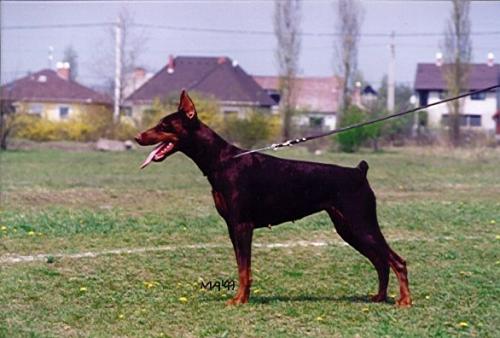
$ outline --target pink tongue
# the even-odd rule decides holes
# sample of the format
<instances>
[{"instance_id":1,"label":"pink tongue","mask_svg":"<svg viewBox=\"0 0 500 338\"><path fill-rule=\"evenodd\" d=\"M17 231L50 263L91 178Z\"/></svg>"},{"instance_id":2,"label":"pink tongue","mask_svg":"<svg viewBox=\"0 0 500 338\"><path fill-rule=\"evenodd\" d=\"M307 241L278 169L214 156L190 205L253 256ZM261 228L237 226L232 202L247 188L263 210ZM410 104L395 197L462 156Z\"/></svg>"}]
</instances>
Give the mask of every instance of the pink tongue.
<instances>
[{"instance_id":1,"label":"pink tongue","mask_svg":"<svg viewBox=\"0 0 500 338\"><path fill-rule=\"evenodd\" d=\"M154 158L155 156L159 151L165 144L166 143L162 143L154 149L148 156L145 161L144 161L140 167L140 169L142 169L148 165Z\"/></svg>"}]
</instances>

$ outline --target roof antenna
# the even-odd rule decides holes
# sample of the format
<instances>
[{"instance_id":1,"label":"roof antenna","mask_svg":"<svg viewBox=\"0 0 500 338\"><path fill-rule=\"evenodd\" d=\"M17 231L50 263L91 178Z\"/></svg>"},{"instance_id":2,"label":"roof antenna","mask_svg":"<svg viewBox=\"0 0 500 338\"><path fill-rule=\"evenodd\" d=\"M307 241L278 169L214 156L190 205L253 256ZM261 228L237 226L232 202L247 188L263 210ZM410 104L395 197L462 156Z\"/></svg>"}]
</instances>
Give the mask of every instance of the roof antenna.
<instances>
[{"instance_id":1,"label":"roof antenna","mask_svg":"<svg viewBox=\"0 0 500 338\"><path fill-rule=\"evenodd\" d=\"M53 46L49 46L48 49L48 65L49 69L52 69L53 55L54 48Z\"/></svg>"}]
</instances>

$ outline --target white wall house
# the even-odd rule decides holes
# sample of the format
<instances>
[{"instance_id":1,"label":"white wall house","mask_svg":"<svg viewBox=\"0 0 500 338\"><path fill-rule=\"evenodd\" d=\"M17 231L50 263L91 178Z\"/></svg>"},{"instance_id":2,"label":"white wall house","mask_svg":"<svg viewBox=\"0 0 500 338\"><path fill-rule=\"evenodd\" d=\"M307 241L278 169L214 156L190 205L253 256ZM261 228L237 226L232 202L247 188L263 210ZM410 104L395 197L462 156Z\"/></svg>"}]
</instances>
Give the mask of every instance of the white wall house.
<instances>
[{"instance_id":1,"label":"white wall house","mask_svg":"<svg viewBox=\"0 0 500 338\"><path fill-rule=\"evenodd\" d=\"M295 79L294 85L295 87L293 100L295 104L295 109L299 112L293 118L294 125L303 128L307 128L314 131L331 130L336 127L337 112L339 108L342 90L342 81L339 77L333 76L328 77L299 77ZM270 97L275 101L274 112L278 113L279 109L280 94L279 89L279 77L275 76L254 76L254 78L259 85L266 90Z\"/></svg>"},{"instance_id":2,"label":"white wall house","mask_svg":"<svg viewBox=\"0 0 500 338\"><path fill-rule=\"evenodd\" d=\"M461 124L462 128L477 130L482 130L492 133L500 134L500 122L495 116L500 109L499 94L498 90L490 90L492 91L475 94L467 97L463 99L463 107L461 115ZM447 65L442 63L441 57L437 57L436 63L418 63L415 84L415 90L417 94L419 106L434 103L447 97L447 86L446 81L443 75ZM471 64L469 69L468 82L468 90L472 91L489 87L500 83L500 65L493 62L492 55L489 55L488 62L483 64ZM427 109L428 113L428 123L430 128L446 127L448 122L449 106L446 104L441 104Z\"/></svg>"},{"instance_id":3,"label":"white wall house","mask_svg":"<svg viewBox=\"0 0 500 338\"><path fill-rule=\"evenodd\" d=\"M483 93L463 99L463 111L461 125L462 127L479 128L489 131L493 131L496 127L496 123L493 117L497 110L497 96L496 92L492 91L491 92ZM438 127L446 125L449 108L447 104L443 104L432 107L426 110L429 112L428 119L429 126L434 127ZM428 95L428 99L427 103L429 104L445 99L444 92L431 91Z\"/></svg>"}]
</instances>

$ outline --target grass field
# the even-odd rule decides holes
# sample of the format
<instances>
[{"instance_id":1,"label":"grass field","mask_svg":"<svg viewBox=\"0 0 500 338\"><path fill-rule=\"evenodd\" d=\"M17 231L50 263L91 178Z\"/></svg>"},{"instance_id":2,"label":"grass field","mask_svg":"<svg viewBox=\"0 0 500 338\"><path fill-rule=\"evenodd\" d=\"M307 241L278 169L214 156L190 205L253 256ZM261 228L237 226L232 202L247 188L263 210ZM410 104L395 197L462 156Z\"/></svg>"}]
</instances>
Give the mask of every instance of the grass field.
<instances>
[{"instance_id":1,"label":"grass field","mask_svg":"<svg viewBox=\"0 0 500 338\"><path fill-rule=\"evenodd\" d=\"M415 336L499 336L500 327L500 151L396 149L380 153L310 155L298 148L278 155L353 166L365 158L370 165L369 179L377 195L380 225L392 246L407 259L414 307L402 310L393 306L397 292L396 279L391 275L389 304L368 303L368 295L376 292L377 274L366 259L347 246L342 245L326 214L318 214L299 221L255 232L254 244L293 243L300 240L330 242L323 246L255 247L253 251L254 282L250 304L226 308L225 303L235 291L203 291L199 281L237 280L236 265L225 225L215 212L207 180L190 161L180 154L140 171L138 167L147 153L140 151L113 154L93 152L74 153L51 150L15 151L0 153L1 188L0 239L0 337L117 336L158 337L224 337L243 336L248 337ZM30 255L43 254L42 259L31 262L12 262L13 255ZM160 248L154 251L116 254L109 249ZM80 258L57 255L104 251L96 257ZM204 248L196 244L208 244L214 247Z\"/></svg>"}]
</instances>

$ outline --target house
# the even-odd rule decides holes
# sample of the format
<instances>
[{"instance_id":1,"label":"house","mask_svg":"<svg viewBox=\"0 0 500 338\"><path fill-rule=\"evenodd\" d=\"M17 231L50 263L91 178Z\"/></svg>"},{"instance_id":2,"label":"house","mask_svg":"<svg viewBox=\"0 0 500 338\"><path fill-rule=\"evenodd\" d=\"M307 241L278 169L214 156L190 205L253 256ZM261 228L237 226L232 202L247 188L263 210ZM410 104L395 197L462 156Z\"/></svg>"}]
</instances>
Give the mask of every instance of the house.
<instances>
[{"instance_id":1,"label":"house","mask_svg":"<svg viewBox=\"0 0 500 338\"><path fill-rule=\"evenodd\" d=\"M378 92L369 84L362 86L361 81L356 81L353 92L351 96L352 103L358 107L363 110L371 110L377 102L379 98Z\"/></svg>"},{"instance_id":2,"label":"house","mask_svg":"<svg viewBox=\"0 0 500 338\"><path fill-rule=\"evenodd\" d=\"M170 56L168 63L161 70L125 99L125 105L131 109L131 116L136 120L140 120L144 110L150 108L155 98L164 98L171 94L178 95L182 89L198 92L216 98L221 108L221 112L225 114L236 114L240 117L244 117L251 110L260 110L270 113L270 109L275 103L251 76L250 76L239 66L237 62L227 57L210 57L182 56L174 57Z\"/></svg>"},{"instance_id":3,"label":"house","mask_svg":"<svg viewBox=\"0 0 500 338\"><path fill-rule=\"evenodd\" d=\"M93 111L99 111L103 109L110 109L112 105L112 100L108 97L76 82L70 80L70 71L68 63L58 63L56 71L49 69L42 70L6 84L0 88L0 94L1 100L17 112L23 112L56 121L68 119L83 113Z\"/></svg>"},{"instance_id":4,"label":"house","mask_svg":"<svg viewBox=\"0 0 500 338\"><path fill-rule=\"evenodd\" d=\"M361 100L362 104L366 106L370 106L374 104L379 98L379 94L378 93L372 86L368 84L369 85L365 85L361 91Z\"/></svg>"},{"instance_id":5,"label":"house","mask_svg":"<svg viewBox=\"0 0 500 338\"><path fill-rule=\"evenodd\" d=\"M499 95L497 91L491 90L492 91L475 94L463 99L463 111L460 121L462 127L468 128L474 130L484 130L492 133L495 129L500 130L498 126L499 120L494 118L495 115L500 108ZM441 55L439 52L435 63L418 63L415 82L415 89L418 99L419 106L426 105L444 99L447 93L447 86L444 74L448 64L443 64ZM494 63L493 56L490 52L487 64L470 64L468 79L468 87L466 90L472 91L495 85L500 83L500 65ZM441 104L427 109L428 113L428 123L430 127L446 126L449 114L449 107L445 104Z\"/></svg>"},{"instance_id":6,"label":"house","mask_svg":"<svg viewBox=\"0 0 500 338\"><path fill-rule=\"evenodd\" d=\"M123 80L122 89L122 97L128 97L150 79L155 75L150 72L148 72L145 68L141 67L136 67L130 72L125 75Z\"/></svg>"},{"instance_id":7,"label":"house","mask_svg":"<svg viewBox=\"0 0 500 338\"><path fill-rule=\"evenodd\" d=\"M334 129L336 125L336 118L342 95L342 80L338 77L333 76L329 77L296 77L294 84L295 88L293 101L295 102L295 108L299 113L294 118L295 124L301 127L330 130ZM275 76L254 76L254 78L267 92L269 96L275 100L275 107L279 105L280 96L279 87L279 77Z\"/></svg>"}]
</instances>

